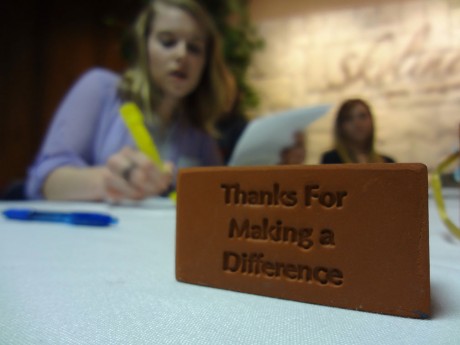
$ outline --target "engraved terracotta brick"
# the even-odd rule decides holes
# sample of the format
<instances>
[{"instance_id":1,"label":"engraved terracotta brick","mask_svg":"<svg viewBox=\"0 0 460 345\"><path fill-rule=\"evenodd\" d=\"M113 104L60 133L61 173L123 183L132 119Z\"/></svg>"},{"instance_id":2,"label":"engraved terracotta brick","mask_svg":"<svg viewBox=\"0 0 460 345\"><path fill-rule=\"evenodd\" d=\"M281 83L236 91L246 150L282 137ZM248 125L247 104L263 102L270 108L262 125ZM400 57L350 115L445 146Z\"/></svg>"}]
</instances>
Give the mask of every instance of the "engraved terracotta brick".
<instances>
[{"instance_id":1,"label":"engraved terracotta brick","mask_svg":"<svg viewBox=\"0 0 460 345\"><path fill-rule=\"evenodd\" d=\"M423 164L385 164L358 165L228 168L201 168L185 169L180 172L178 182L176 253L176 279L183 282L316 304L415 318L426 318L430 316L430 278L429 269L427 171Z\"/></svg>"}]
</instances>

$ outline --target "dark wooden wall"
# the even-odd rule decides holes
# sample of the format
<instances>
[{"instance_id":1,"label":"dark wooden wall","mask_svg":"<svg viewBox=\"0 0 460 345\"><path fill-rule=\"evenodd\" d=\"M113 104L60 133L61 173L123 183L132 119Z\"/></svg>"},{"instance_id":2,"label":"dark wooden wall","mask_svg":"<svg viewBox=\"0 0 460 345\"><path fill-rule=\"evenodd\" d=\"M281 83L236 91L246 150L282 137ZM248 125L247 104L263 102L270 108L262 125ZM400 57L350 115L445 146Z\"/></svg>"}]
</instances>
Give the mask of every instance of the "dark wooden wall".
<instances>
[{"instance_id":1,"label":"dark wooden wall","mask_svg":"<svg viewBox=\"0 0 460 345\"><path fill-rule=\"evenodd\" d=\"M119 72L125 67L125 61L121 53L121 37L126 31L127 24L131 22L142 1L119 0L85 0L73 1L51 0L24 0L8 1L4 0L0 6L0 190L15 179L24 179L27 167L32 161L40 145L54 111L66 91L81 73L92 66L103 66Z\"/></svg>"}]
</instances>

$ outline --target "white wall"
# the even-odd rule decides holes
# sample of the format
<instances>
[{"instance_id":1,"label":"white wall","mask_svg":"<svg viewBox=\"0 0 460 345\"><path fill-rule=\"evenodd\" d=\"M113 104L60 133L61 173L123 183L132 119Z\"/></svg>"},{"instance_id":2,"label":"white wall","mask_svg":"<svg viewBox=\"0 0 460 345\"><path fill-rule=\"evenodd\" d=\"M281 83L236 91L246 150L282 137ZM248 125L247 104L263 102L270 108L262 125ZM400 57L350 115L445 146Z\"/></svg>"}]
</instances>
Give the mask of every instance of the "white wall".
<instances>
[{"instance_id":1,"label":"white wall","mask_svg":"<svg viewBox=\"0 0 460 345\"><path fill-rule=\"evenodd\" d=\"M460 0L412 0L398 1L362 0L342 1L284 0L252 0L252 15L262 36L266 41L266 49L257 55L251 71L251 80L262 96L262 104L257 113L261 114L291 107L329 102L336 105L333 112L313 125L308 131L308 163L317 163L322 152L332 146L332 126L336 108L342 100L351 97L363 97L373 105L377 123L377 148L401 162L424 162L431 168L458 144L458 130L460 122Z\"/></svg>"}]
</instances>

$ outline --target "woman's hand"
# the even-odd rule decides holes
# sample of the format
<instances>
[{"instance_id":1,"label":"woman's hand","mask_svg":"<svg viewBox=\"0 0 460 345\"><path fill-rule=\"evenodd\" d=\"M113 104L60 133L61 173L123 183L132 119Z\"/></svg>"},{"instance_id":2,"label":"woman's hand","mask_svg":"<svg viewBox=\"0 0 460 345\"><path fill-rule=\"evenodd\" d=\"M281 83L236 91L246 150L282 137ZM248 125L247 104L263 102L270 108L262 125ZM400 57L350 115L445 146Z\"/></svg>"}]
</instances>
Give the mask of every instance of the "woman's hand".
<instances>
[{"instance_id":1,"label":"woman's hand","mask_svg":"<svg viewBox=\"0 0 460 345\"><path fill-rule=\"evenodd\" d=\"M172 164L165 164L164 171L160 171L144 154L130 148L125 148L109 158L105 166L79 168L70 166L59 167L50 173L46 180L42 191L45 198L51 200L63 200L106 201L117 202L124 200L141 200L147 197L158 195L166 191L172 182Z\"/></svg>"},{"instance_id":2,"label":"woman's hand","mask_svg":"<svg viewBox=\"0 0 460 345\"><path fill-rule=\"evenodd\" d=\"M299 131L294 133L293 137L294 141L292 145L283 149L280 154L280 164L292 165L295 164L304 164L306 156L304 133Z\"/></svg>"},{"instance_id":3,"label":"woman's hand","mask_svg":"<svg viewBox=\"0 0 460 345\"><path fill-rule=\"evenodd\" d=\"M104 178L106 199L114 202L118 202L125 199L134 200L141 200L151 196L159 195L165 192L169 187L172 181L172 166L169 164L165 164L165 171L161 171L145 154L128 147L126 147L110 157L106 165L106 172Z\"/></svg>"}]
</instances>

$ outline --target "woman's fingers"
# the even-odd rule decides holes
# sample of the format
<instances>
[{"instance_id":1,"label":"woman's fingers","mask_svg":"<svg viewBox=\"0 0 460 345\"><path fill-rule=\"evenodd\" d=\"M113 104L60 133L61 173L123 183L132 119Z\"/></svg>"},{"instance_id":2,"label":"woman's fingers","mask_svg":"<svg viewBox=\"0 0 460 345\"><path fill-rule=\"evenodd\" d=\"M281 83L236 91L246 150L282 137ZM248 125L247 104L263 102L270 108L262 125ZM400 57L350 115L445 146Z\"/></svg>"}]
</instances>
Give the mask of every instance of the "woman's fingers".
<instances>
[{"instance_id":1,"label":"woman's fingers","mask_svg":"<svg viewBox=\"0 0 460 345\"><path fill-rule=\"evenodd\" d=\"M280 164L303 164L305 160L306 153L305 146L305 141L303 132L298 131L293 134L294 141L292 145L282 150L280 155L281 157Z\"/></svg>"},{"instance_id":2,"label":"woman's fingers","mask_svg":"<svg viewBox=\"0 0 460 345\"><path fill-rule=\"evenodd\" d=\"M141 190L147 195L157 195L162 193L170 186L172 179L172 175L167 170L163 171L152 162L147 156L142 153L137 151L130 152L130 159L135 164L136 168L133 172L130 183Z\"/></svg>"},{"instance_id":3,"label":"woman's fingers","mask_svg":"<svg viewBox=\"0 0 460 345\"><path fill-rule=\"evenodd\" d=\"M287 159L288 163L286 164L303 164L305 160L305 152L304 148L296 147L289 150Z\"/></svg>"},{"instance_id":4,"label":"woman's fingers","mask_svg":"<svg viewBox=\"0 0 460 345\"><path fill-rule=\"evenodd\" d=\"M106 165L109 170L113 173L119 175L127 180L129 179L131 174L135 167L130 157L133 151L131 148L126 147L117 153L111 156L108 160Z\"/></svg>"},{"instance_id":5,"label":"woman's fingers","mask_svg":"<svg viewBox=\"0 0 460 345\"><path fill-rule=\"evenodd\" d=\"M107 199L117 202L124 199L139 200L143 198L142 194L139 190L135 188L121 176L108 169L106 175L104 179Z\"/></svg>"},{"instance_id":6,"label":"woman's fingers","mask_svg":"<svg viewBox=\"0 0 460 345\"><path fill-rule=\"evenodd\" d=\"M163 193L169 186L171 181L168 177L168 175L160 171L157 167L152 164L147 165L138 166L132 176L131 183L137 188L143 191L146 196L151 195L157 195Z\"/></svg>"},{"instance_id":7,"label":"woman's fingers","mask_svg":"<svg viewBox=\"0 0 460 345\"><path fill-rule=\"evenodd\" d=\"M124 149L110 157L106 164L107 170L105 178L106 193L108 198L117 201L124 199L139 199L141 195L140 191L135 189L129 182L133 173L135 170L135 166L129 157L132 150L128 148L124 148Z\"/></svg>"},{"instance_id":8,"label":"woman's fingers","mask_svg":"<svg viewBox=\"0 0 460 345\"><path fill-rule=\"evenodd\" d=\"M294 133L294 146L298 146L299 147L305 148L305 136L303 132L302 131L298 131Z\"/></svg>"},{"instance_id":9,"label":"woman's fingers","mask_svg":"<svg viewBox=\"0 0 460 345\"><path fill-rule=\"evenodd\" d=\"M170 185L172 180L172 176L171 172L167 170L164 172L154 165L148 157L140 152L130 148L124 148L118 153L114 155L108 160L107 165L110 175L107 179L107 194L116 201L122 199L133 199L138 200L146 197L160 194L167 190Z\"/></svg>"}]
</instances>

